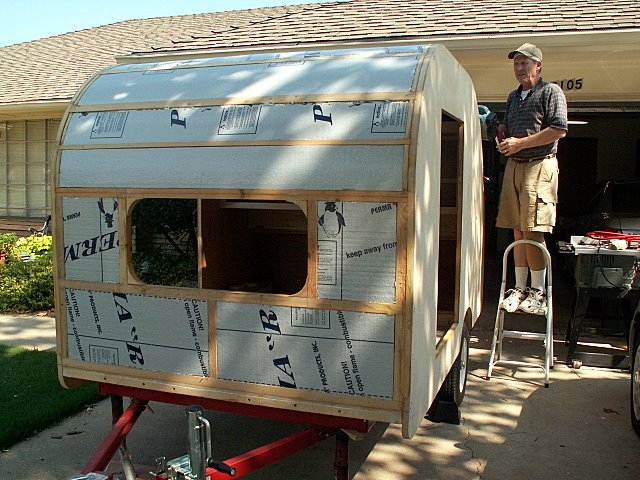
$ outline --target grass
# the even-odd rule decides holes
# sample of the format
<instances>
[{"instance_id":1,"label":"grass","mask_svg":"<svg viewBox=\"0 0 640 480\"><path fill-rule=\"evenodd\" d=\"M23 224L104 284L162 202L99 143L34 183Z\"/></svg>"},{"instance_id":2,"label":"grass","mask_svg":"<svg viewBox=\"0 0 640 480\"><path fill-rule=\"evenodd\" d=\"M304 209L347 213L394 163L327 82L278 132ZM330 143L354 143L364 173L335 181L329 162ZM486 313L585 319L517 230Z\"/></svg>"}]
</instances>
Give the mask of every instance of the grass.
<instances>
[{"instance_id":1,"label":"grass","mask_svg":"<svg viewBox=\"0 0 640 480\"><path fill-rule=\"evenodd\" d=\"M56 353L52 351L41 351L0 345L0 449L4 449L50 426L102 398L98 393L96 384L88 383L76 389L65 389L59 383L57 375Z\"/></svg>"},{"instance_id":2,"label":"grass","mask_svg":"<svg viewBox=\"0 0 640 480\"><path fill-rule=\"evenodd\" d=\"M96 384L87 383L76 389L65 389L59 383L57 374L56 353L52 351L41 351L0 345L0 451L50 426L102 398L98 393ZM51 248L52 240L50 236L32 236L19 239L15 234L0 234L0 251L7 256L5 264L0 264L0 311L23 312L49 309L53 307L53 272ZM30 262L21 262L19 253L25 253L36 258Z\"/></svg>"}]
</instances>

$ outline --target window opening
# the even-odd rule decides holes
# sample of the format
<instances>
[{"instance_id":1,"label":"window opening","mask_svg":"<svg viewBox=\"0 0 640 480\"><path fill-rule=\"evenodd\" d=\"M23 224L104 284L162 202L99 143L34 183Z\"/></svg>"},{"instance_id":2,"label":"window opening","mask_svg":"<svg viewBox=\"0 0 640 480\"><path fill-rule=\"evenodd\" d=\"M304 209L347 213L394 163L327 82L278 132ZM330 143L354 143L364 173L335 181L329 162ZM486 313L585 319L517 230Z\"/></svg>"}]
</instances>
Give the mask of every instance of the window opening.
<instances>
[{"instance_id":1,"label":"window opening","mask_svg":"<svg viewBox=\"0 0 640 480\"><path fill-rule=\"evenodd\" d=\"M236 291L287 294L298 293L304 286L307 278L308 250L307 217L296 204L284 201L246 200L202 200L202 210L201 214L203 254L202 265L202 288Z\"/></svg>"},{"instance_id":2,"label":"window opening","mask_svg":"<svg viewBox=\"0 0 640 480\"><path fill-rule=\"evenodd\" d=\"M136 274L140 280L146 283L157 285L195 288L198 284L197 225L197 201L193 199L160 199L143 199L135 204L131 214L133 266Z\"/></svg>"},{"instance_id":3,"label":"window opening","mask_svg":"<svg viewBox=\"0 0 640 480\"><path fill-rule=\"evenodd\" d=\"M135 204L131 214L132 230L132 256L134 272L142 282L155 285L197 288L200 264L202 288L233 291L285 294L294 294L303 289L307 280L308 249L307 218L303 211L292 202L267 200L200 200L201 210L198 215L198 201L194 199L142 199ZM202 244L200 263L198 263L198 234Z\"/></svg>"}]
</instances>

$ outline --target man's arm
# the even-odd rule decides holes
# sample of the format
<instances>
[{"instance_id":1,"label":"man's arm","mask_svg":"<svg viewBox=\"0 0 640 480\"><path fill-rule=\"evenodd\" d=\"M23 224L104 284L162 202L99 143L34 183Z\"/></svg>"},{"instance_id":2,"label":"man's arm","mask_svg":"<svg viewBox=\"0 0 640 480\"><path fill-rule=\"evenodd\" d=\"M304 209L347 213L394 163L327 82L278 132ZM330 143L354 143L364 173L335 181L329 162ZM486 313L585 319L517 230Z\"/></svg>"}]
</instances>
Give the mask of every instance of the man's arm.
<instances>
[{"instance_id":1,"label":"man's arm","mask_svg":"<svg viewBox=\"0 0 640 480\"><path fill-rule=\"evenodd\" d=\"M513 137L508 137L498 144L498 150L502 155L511 156L524 149L539 146L550 144L566 136L567 131L560 128L550 126L536 133L526 137L519 138Z\"/></svg>"}]
</instances>

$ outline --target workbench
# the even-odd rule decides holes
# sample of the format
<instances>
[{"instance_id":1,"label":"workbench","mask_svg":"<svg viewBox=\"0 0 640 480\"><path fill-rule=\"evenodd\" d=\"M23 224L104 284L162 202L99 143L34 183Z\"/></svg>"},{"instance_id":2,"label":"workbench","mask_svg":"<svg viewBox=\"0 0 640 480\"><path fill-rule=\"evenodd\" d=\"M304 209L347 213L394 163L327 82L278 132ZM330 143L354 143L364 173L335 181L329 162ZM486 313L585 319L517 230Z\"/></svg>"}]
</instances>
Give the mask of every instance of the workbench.
<instances>
[{"instance_id":1,"label":"workbench","mask_svg":"<svg viewBox=\"0 0 640 480\"><path fill-rule=\"evenodd\" d=\"M568 347L566 364L575 368L585 365L614 368L624 368L628 361L628 355L617 353L597 353L578 350L578 344L591 297L603 298L609 301L630 301L635 305L640 295L640 248L611 249L603 242L590 241L581 236L571 236L571 243L576 259L574 272L575 282L575 303L566 334L565 343Z\"/></svg>"}]
</instances>

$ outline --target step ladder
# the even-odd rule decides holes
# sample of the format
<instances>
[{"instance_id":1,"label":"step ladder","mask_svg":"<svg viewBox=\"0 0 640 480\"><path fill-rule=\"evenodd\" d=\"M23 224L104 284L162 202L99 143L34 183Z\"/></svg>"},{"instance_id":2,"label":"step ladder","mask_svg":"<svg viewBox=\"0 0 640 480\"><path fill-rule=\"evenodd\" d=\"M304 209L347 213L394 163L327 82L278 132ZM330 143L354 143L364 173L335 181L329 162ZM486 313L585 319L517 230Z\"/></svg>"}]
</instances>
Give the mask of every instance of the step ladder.
<instances>
[{"instance_id":1,"label":"step ladder","mask_svg":"<svg viewBox=\"0 0 640 480\"><path fill-rule=\"evenodd\" d=\"M487 374L487 380L491 378L493 369L497 364L540 368L544 370L545 375L544 386L549 388L549 374L553 366L553 320L552 297L552 274L550 254L544 245L538 242L524 239L515 241L506 248L503 257L502 278L493 337L492 347ZM521 244L531 244L541 249L544 255L547 271L546 284L547 309L546 314L537 314L546 317L546 332L535 332L512 330L505 330L505 314L510 315L533 315L519 312L509 313L505 312L500 306L506 290L507 268L509 254L514 247ZM545 359L544 364L520 361L506 360L501 360L504 337L531 340L539 340L544 342L545 352Z\"/></svg>"}]
</instances>

